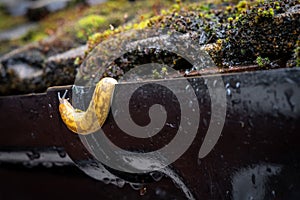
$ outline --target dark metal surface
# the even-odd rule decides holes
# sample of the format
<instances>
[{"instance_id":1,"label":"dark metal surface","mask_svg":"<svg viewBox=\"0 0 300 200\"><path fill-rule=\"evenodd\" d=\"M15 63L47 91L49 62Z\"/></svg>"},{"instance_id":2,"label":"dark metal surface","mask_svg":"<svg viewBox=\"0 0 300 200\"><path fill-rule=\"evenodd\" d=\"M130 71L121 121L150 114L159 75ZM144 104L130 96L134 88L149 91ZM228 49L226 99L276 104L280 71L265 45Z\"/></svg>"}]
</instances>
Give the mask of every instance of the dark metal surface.
<instances>
[{"instance_id":1,"label":"dark metal surface","mask_svg":"<svg viewBox=\"0 0 300 200\"><path fill-rule=\"evenodd\" d=\"M227 95L227 109L225 125L218 143L206 157L198 160L198 153L206 133L210 120L210 97L204 81L214 76L206 76L188 79L196 92L200 106L201 116L198 133L190 148L170 167L169 177L157 182L152 181L146 194L154 198L158 187L168 187L167 194L180 199L189 193L196 199L300 199L300 192L300 103L300 69L279 69L275 70L226 74L222 75ZM59 88L50 88L46 94L4 97L0 99L0 146L3 151L35 150L48 148L55 149L64 149L77 166L91 176L97 179L97 170L89 173L89 168L85 168L83 163L96 162L82 144L78 136L70 132L59 118L57 93L71 87L61 87ZM103 128L109 138L116 144L124 149L149 151L157 149L166 144L173 138L174 132L171 127L164 127L164 133L154 136L151 140L132 138L121 131L115 123L111 112ZM180 110L167 102L176 102L176 98L168 91L162 88L156 91L150 88L142 88L149 93L147 100L143 102L142 93L138 91L133 97L130 109L133 119L137 124L144 125L149 122L147 108L161 99L165 109L171 113L168 117L168 122L176 124L176 116L180 115ZM109 192L119 194L126 199L132 199L137 192L133 190L121 189L113 185L106 185L108 193L100 193L92 184L102 186L103 182L97 182L90 178L82 176L78 181L85 180L90 192L103 198L112 199L108 194ZM134 175L108 170L114 174L120 176L127 181L141 182L150 182L147 175ZM185 188L180 187L183 193L171 182L179 176ZM115 92L126 91L130 84L117 85ZM53 175L54 179L48 180L55 184L60 175ZM11 169L0 168L0 172L4 174ZM69 176L74 177L78 176L77 172L72 172ZM176 86L176 79L173 80L167 80ZM165 99L160 97L162 93L167 94ZM14 187L14 183L10 183L6 187ZM77 184L76 180L73 181L67 184ZM24 174L20 173L26 179L30 177ZM70 186L60 186L66 190ZM42 181L42 176L35 181ZM32 169L31 174L38 173ZM15 190L22 190L18 186ZM147 105L143 111L143 105ZM36 184L32 180L31 184Z\"/></svg>"}]
</instances>

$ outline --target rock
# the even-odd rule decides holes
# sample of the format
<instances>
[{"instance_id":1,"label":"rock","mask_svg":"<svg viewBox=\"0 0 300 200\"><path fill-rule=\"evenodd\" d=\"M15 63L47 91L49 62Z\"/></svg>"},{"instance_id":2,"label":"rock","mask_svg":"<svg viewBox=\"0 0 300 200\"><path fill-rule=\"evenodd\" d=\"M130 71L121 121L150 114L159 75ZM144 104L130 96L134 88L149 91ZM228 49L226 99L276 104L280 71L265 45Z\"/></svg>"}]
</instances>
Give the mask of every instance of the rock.
<instances>
[{"instance_id":1,"label":"rock","mask_svg":"<svg viewBox=\"0 0 300 200\"><path fill-rule=\"evenodd\" d=\"M21 0L1 0L1 3L7 11L10 14L14 16L22 16L26 14L28 8L32 3L32 1L25 0L19 1Z\"/></svg>"},{"instance_id":2,"label":"rock","mask_svg":"<svg viewBox=\"0 0 300 200\"><path fill-rule=\"evenodd\" d=\"M48 14L65 8L71 0L40 0L34 2L28 7L26 15L30 20L35 21L39 20L44 17L48 15Z\"/></svg>"},{"instance_id":3,"label":"rock","mask_svg":"<svg viewBox=\"0 0 300 200\"><path fill-rule=\"evenodd\" d=\"M258 6L247 14L241 16L239 20L233 25L236 27L227 31L227 41L223 44L223 48L221 52L222 62L223 66L231 66L237 64L247 64L252 63L259 56L273 60L281 60L286 61L292 57L300 32L300 12L299 5L293 5L297 2L291 0L289 4L282 2L279 6L281 7L273 13L269 10L274 6L270 3L266 3L261 6ZM260 12L256 10L263 10Z\"/></svg>"},{"instance_id":4,"label":"rock","mask_svg":"<svg viewBox=\"0 0 300 200\"><path fill-rule=\"evenodd\" d=\"M247 3L240 12L238 6L228 6L228 4L203 9L198 7L193 10L181 9L179 4L174 11L151 19L146 25L157 29L163 27L183 33L196 33L193 37L187 38L201 45L203 49L207 51L218 66L225 67L244 65L255 65L255 61L258 56L264 59L269 59L270 66L278 67L293 66L300 62L299 50L300 18L299 3L295 0L287 0L283 2L276 1L256 2ZM85 58L86 46L77 47L77 45L71 38L56 36L19 49L0 57L0 94L16 94L43 91L49 86L73 84L78 66L73 62L78 58ZM152 48L144 50L133 50L116 59L112 63L109 59L103 58L111 65L104 69L104 76L121 77L125 72L138 65L159 61L177 70L182 74L186 74L186 70L194 69L192 65L180 56L168 51ZM91 56L90 62L86 62L80 70L84 75L90 75L91 69L99 69L96 56ZM99 55L103 55L100 50L107 50L114 47L105 47L102 43L99 47ZM46 3L38 7L50 11Z\"/></svg>"},{"instance_id":5,"label":"rock","mask_svg":"<svg viewBox=\"0 0 300 200\"><path fill-rule=\"evenodd\" d=\"M85 0L85 1L87 4L92 6L93 5L100 4L105 2L108 0Z\"/></svg>"},{"instance_id":6,"label":"rock","mask_svg":"<svg viewBox=\"0 0 300 200\"><path fill-rule=\"evenodd\" d=\"M12 29L7 30L0 32L0 42L2 41L13 40L21 38L24 35L29 31L31 31L37 28L37 24L35 23L26 23L28 24L23 24L19 26Z\"/></svg>"},{"instance_id":7,"label":"rock","mask_svg":"<svg viewBox=\"0 0 300 200\"><path fill-rule=\"evenodd\" d=\"M74 82L77 70L78 65L74 64L77 57L78 58L83 58L87 49L87 45L85 45L74 49L72 49L66 52L52 56L47 59L45 63L45 68L43 76L43 78L47 87L57 85L67 85L74 84Z\"/></svg>"},{"instance_id":8,"label":"rock","mask_svg":"<svg viewBox=\"0 0 300 200\"><path fill-rule=\"evenodd\" d=\"M1 67L0 74L1 72L0 79L0 94L3 95L26 93L41 91L43 87L41 76L43 72L43 66L45 55L41 52L36 44L32 44L15 50L5 55L0 58Z\"/></svg>"},{"instance_id":9,"label":"rock","mask_svg":"<svg viewBox=\"0 0 300 200\"><path fill-rule=\"evenodd\" d=\"M42 68L45 57L45 55L41 52L37 46L37 44L31 44L33 45L29 45L22 48L17 49L7 54L6 54L0 58L0 61L3 66L14 65L14 64L25 63L35 67Z\"/></svg>"},{"instance_id":10,"label":"rock","mask_svg":"<svg viewBox=\"0 0 300 200\"><path fill-rule=\"evenodd\" d=\"M34 92L44 92L48 87L56 85L68 85L74 83L78 65L74 64L76 57L83 58L87 49L86 45L61 53L51 56L49 56L42 51L45 47L43 45L35 43L18 49L6 54L0 58L0 95L18 94Z\"/></svg>"},{"instance_id":11,"label":"rock","mask_svg":"<svg viewBox=\"0 0 300 200\"><path fill-rule=\"evenodd\" d=\"M197 42L205 47L218 67L227 67L245 65L254 65L257 57L269 58L272 63L284 63L279 65L284 68L288 60L291 59L296 48L297 39L300 34L300 8L299 1L295 0L288 0L284 1L240 1L237 5L225 3L217 5L211 4L205 9L196 6L189 9L179 9L155 19L148 24L151 27L162 27L171 29L182 33L197 32L198 36Z\"/></svg>"},{"instance_id":12,"label":"rock","mask_svg":"<svg viewBox=\"0 0 300 200\"><path fill-rule=\"evenodd\" d=\"M14 16L20 16L27 15L29 19L35 21L40 19L44 17L50 13L66 8L72 0L21 0L23 1L17 0L1 0L0 4L1 3L7 11L10 14ZM100 0L91 0L92 2L96 1L97 2Z\"/></svg>"}]
</instances>

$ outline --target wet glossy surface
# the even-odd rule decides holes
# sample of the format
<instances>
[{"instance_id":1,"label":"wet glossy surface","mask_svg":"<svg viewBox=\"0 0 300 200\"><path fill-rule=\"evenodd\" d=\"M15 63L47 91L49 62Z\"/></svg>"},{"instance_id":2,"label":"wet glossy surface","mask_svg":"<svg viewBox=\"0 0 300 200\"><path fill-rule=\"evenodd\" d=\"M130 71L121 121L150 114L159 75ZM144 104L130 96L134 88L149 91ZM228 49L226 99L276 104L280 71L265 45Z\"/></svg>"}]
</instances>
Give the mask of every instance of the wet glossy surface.
<instances>
[{"instance_id":1,"label":"wet glossy surface","mask_svg":"<svg viewBox=\"0 0 300 200\"><path fill-rule=\"evenodd\" d=\"M226 120L222 134L214 148L206 157L198 159L198 154L210 122L210 99L205 79L214 78L210 76L188 79L196 93L200 107L201 116L197 136L188 150L175 162L168 168L162 171L162 180L159 174L148 174L140 175L114 171L98 163L82 144L78 136L68 131L60 119L58 112L57 91L64 91L66 87L49 89L47 94L5 97L0 99L0 122L0 142L1 152L26 150L59 147L64 149L73 162L77 163L78 167L88 175L83 175L77 169L71 172L66 184L61 184L62 190L70 190L69 186L79 187L81 181L85 182L86 191L103 198L113 199L121 196L125 199L133 199L142 194L150 198L157 194L168 197L199 199L299 199L300 180L300 115L300 69L296 68L222 75L226 92L227 104ZM171 141L177 128L176 117L180 111L175 104L166 104L166 111L171 111L164 128L164 134L159 134L147 139L134 138L125 134L117 127L111 113L103 128L109 139L117 145L127 150L144 151L154 150ZM16 169L0 166L0 173L5 174L6 186L7 190L24 191L19 184L16 188L13 181L9 181L7 176L16 177L11 174L16 174L24 180L30 179L30 185L42 181L48 177L47 184L58 184L61 175L51 168L44 170L47 166L37 165L42 167L42 173L39 172L40 168L25 169L21 167ZM169 98L171 102L177 100L167 91L161 91L157 94L150 88L145 88L142 93L149 92L149 99L143 100L141 91L136 93L131 102L131 114L138 124L147 124L149 118L143 105L149 106L156 102L159 95L164 94ZM114 183L104 186L109 192L103 193L96 189L105 183ZM124 90L131 84L125 84L116 86L116 92ZM34 153L29 153L28 159L38 160ZM47 185L45 190L50 194L51 186ZM76 195L79 191L70 191L70 195ZM1 162L12 162L7 159L2 159ZM171 81L176 85L176 79L164 81ZM61 171L68 166L60 166ZM123 182L131 182L131 187ZM29 190L25 196L35 191ZM97 179L103 181L97 181L89 177ZM169 188L164 191L160 188Z\"/></svg>"}]
</instances>

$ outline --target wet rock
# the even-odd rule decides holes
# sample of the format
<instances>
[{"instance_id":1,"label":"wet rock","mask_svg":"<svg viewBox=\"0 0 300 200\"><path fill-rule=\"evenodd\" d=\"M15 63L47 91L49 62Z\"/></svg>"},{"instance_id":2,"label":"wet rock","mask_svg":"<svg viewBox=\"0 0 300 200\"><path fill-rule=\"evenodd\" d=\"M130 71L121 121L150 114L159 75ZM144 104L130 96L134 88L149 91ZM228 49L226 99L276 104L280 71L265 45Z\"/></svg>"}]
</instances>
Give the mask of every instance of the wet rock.
<instances>
[{"instance_id":1,"label":"wet rock","mask_svg":"<svg viewBox=\"0 0 300 200\"><path fill-rule=\"evenodd\" d=\"M78 65L75 64L75 60L78 58L83 58L87 49L86 45L79 47L57 55L52 56L47 59L45 63L45 68L43 76L43 78L47 87L55 85L67 85L74 84L74 82L77 70Z\"/></svg>"},{"instance_id":2,"label":"wet rock","mask_svg":"<svg viewBox=\"0 0 300 200\"><path fill-rule=\"evenodd\" d=\"M26 15L32 20L38 20L50 13L53 12L63 9L73 0L21 0L23 1L17 0L2 0L1 3L7 11L10 14L14 16L21 16Z\"/></svg>"},{"instance_id":3,"label":"wet rock","mask_svg":"<svg viewBox=\"0 0 300 200\"><path fill-rule=\"evenodd\" d=\"M179 9L171 13L149 22L149 27L162 27L176 30L182 33L196 32L198 36L195 42L197 42L207 50L218 67L226 67L244 65L254 65L257 57L269 58L271 62L285 63L279 67L285 67L289 59L293 60L292 55L295 49L295 45L300 32L300 16L299 1L295 0L275 1L242 1L236 5L225 3L218 5L209 4L207 7L196 6L189 9ZM178 8L182 7L179 3Z\"/></svg>"},{"instance_id":4,"label":"wet rock","mask_svg":"<svg viewBox=\"0 0 300 200\"><path fill-rule=\"evenodd\" d=\"M26 14L29 19L34 21L39 20L44 17L48 15L49 13L57 11L65 8L71 0L41 0L34 2L28 7L27 12Z\"/></svg>"},{"instance_id":5,"label":"wet rock","mask_svg":"<svg viewBox=\"0 0 300 200\"><path fill-rule=\"evenodd\" d=\"M224 42L220 57L222 57L222 64L226 66L231 66L237 64L248 64L253 62L259 56L273 60L280 59L286 62L287 60L291 58L299 35L300 35L300 12L299 5L295 5L298 1L286 1L278 3L265 3L257 6L251 10L246 14L242 15L237 22L233 25L235 28L228 30L226 42Z\"/></svg>"},{"instance_id":6,"label":"wet rock","mask_svg":"<svg viewBox=\"0 0 300 200\"><path fill-rule=\"evenodd\" d=\"M7 54L6 54L0 58L0 61L4 67L5 66L12 65L22 63L26 63L29 65L37 67L42 68L44 59L45 59L45 55L40 51L36 43L31 45L29 45L22 48L17 49Z\"/></svg>"},{"instance_id":7,"label":"wet rock","mask_svg":"<svg viewBox=\"0 0 300 200\"><path fill-rule=\"evenodd\" d=\"M0 58L1 67L0 74L0 95L6 94L4 95L19 93L27 93L32 92L41 91L42 86L41 81L42 81L41 76L43 72L43 66L45 55L41 52L39 50L36 44L32 44L19 49L13 51L5 55Z\"/></svg>"},{"instance_id":8,"label":"wet rock","mask_svg":"<svg viewBox=\"0 0 300 200\"><path fill-rule=\"evenodd\" d=\"M287 66L292 67L300 63L299 52L300 18L299 1L293 0L285 0L283 1L268 1L264 3L260 1L253 1L242 9L232 4L223 4L216 6L211 4L207 7L197 7L193 9L180 9L182 5L178 4L175 10L149 21L149 26L155 28L163 27L183 33L195 33L194 37L186 38L201 45L203 49L207 51L218 66L225 67L244 65L254 65L257 57L269 59L269 66L274 68ZM58 36L54 36L35 44L17 50L5 55L0 58L0 94L11 94L44 91L48 86L73 84L78 65L74 64L75 58L85 58L86 46L79 47L74 41ZM153 48L128 52L121 57L113 61L104 71L103 76L119 77L132 68L138 65L154 62L162 63L174 68L184 74L186 70L191 70L193 66L176 54ZM91 62L81 70L89 75L92 66L98 67L91 58ZM45 9L49 12L56 10L48 7L49 0L45 3L35 7L39 9ZM100 47L105 50L109 47ZM45 12L42 10L41 15Z\"/></svg>"},{"instance_id":9,"label":"wet rock","mask_svg":"<svg viewBox=\"0 0 300 200\"><path fill-rule=\"evenodd\" d=\"M23 80L24 79L31 79L40 76L42 73L42 69L35 67L29 66L28 64L24 63L20 63L18 64L8 65L7 68L8 71L12 70L16 75L19 79Z\"/></svg>"},{"instance_id":10,"label":"wet rock","mask_svg":"<svg viewBox=\"0 0 300 200\"><path fill-rule=\"evenodd\" d=\"M80 45L71 39L72 38L67 37L63 37L59 35L55 35L50 37L49 37L39 42L38 45L39 50L45 54L47 58L48 57L53 56L67 51L73 48L75 48L79 46Z\"/></svg>"},{"instance_id":11,"label":"wet rock","mask_svg":"<svg viewBox=\"0 0 300 200\"><path fill-rule=\"evenodd\" d=\"M9 30L7 30L0 32L0 42L3 41L9 40L13 40L21 38L24 35L29 31L31 31L37 28L37 24L33 23L26 23L28 24L23 24L19 26Z\"/></svg>"},{"instance_id":12,"label":"wet rock","mask_svg":"<svg viewBox=\"0 0 300 200\"><path fill-rule=\"evenodd\" d=\"M65 52L54 55L55 50L47 48L52 44L47 42L53 41L52 46L56 46L54 42L59 42L53 39L40 43L31 44L15 50L5 55L0 58L0 95L4 95L19 94L35 92L44 92L48 87L56 85L66 85L74 83L76 72L78 65L74 65L74 62L77 57L83 57L87 48L85 45Z\"/></svg>"},{"instance_id":13,"label":"wet rock","mask_svg":"<svg viewBox=\"0 0 300 200\"><path fill-rule=\"evenodd\" d=\"M10 14L14 16L21 16L26 14L27 10L27 9L32 3L32 1L25 0L19 1L21 0L2 0L1 3L7 11Z\"/></svg>"}]
</instances>

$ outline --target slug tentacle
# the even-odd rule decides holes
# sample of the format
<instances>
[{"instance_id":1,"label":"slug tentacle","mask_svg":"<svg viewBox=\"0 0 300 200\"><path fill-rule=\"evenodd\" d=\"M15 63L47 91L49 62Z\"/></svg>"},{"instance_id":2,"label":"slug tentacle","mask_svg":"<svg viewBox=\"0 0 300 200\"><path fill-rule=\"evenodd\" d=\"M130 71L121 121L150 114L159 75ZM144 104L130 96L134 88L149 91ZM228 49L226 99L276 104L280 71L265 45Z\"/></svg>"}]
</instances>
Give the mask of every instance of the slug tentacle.
<instances>
[{"instance_id":1,"label":"slug tentacle","mask_svg":"<svg viewBox=\"0 0 300 200\"><path fill-rule=\"evenodd\" d=\"M64 100L69 100L69 98L65 99L67 98L65 98L68 91L69 90L65 90L65 92L61 98L60 93L59 91L58 94L58 98L60 103L63 103Z\"/></svg>"},{"instance_id":2,"label":"slug tentacle","mask_svg":"<svg viewBox=\"0 0 300 200\"><path fill-rule=\"evenodd\" d=\"M66 98L67 89L64 94L61 98L58 92L58 98L60 103L59 110L61 117L63 121L70 130L76 133L84 135L87 134L92 133L100 129L104 123L108 115L112 98L115 85L118 82L112 78L102 78L97 84L90 103L86 111L82 111L78 109L73 108L73 107Z\"/></svg>"}]
</instances>

